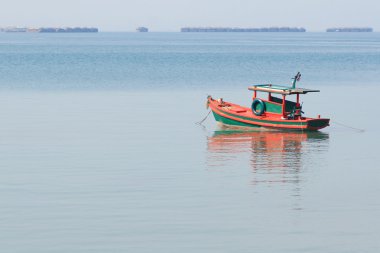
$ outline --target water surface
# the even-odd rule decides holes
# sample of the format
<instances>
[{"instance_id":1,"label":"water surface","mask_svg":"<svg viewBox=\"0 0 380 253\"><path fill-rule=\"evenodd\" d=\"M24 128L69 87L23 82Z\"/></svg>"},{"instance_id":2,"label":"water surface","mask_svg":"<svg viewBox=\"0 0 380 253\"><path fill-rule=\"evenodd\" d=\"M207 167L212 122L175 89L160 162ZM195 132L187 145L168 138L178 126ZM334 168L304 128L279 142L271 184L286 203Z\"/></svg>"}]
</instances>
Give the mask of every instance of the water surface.
<instances>
[{"instance_id":1,"label":"water surface","mask_svg":"<svg viewBox=\"0 0 380 253\"><path fill-rule=\"evenodd\" d=\"M0 34L0 119L0 248L2 252L255 252L378 252L380 231L379 170L377 101L380 58L379 34L296 34L102 34L94 35ZM243 131L218 127L211 116L201 126L194 124L208 114L205 105L207 94L249 106L252 94L245 89L251 83L268 81L287 83L297 70L303 73L302 86L321 89L322 93L303 96L304 110L310 116L332 117L331 127L315 133L259 131ZM360 131L341 126L338 123L366 130Z\"/></svg>"}]
</instances>

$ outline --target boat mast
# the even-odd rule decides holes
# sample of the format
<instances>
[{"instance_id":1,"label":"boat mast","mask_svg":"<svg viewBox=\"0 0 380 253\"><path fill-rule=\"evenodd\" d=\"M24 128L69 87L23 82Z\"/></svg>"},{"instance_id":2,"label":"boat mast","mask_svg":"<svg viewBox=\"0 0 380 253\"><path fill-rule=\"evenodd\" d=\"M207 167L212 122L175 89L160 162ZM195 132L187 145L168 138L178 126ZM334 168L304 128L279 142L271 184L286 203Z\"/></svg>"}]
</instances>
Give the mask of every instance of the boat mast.
<instances>
[{"instance_id":1,"label":"boat mast","mask_svg":"<svg viewBox=\"0 0 380 253\"><path fill-rule=\"evenodd\" d=\"M296 87L296 82L299 81L300 81L301 75L301 74L302 73L298 72L293 79L292 88L293 89L297 88ZM299 93L297 93L296 107L297 106L299 106Z\"/></svg>"},{"instance_id":2,"label":"boat mast","mask_svg":"<svg viewBox=\"0 0 380 253\"><path fill-rule=\"evenodd\" d=\"M296 82L299 81L300 81L301 75L301 73L299 72L294 76L296 77L292 78L293 82L292 85L292 89L295 89L296 87Z\"/></svg>"}]
</instances>

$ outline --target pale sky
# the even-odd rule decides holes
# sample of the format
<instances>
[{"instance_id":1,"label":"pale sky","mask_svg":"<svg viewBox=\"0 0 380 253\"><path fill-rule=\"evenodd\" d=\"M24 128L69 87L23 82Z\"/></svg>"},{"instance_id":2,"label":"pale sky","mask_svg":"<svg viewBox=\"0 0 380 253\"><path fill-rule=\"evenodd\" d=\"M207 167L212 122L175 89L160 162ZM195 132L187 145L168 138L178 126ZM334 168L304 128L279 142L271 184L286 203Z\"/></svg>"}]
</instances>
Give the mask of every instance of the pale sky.
<instances>
[{"instance_id":1,"label":"pale sky","mask_svg":"<svg viewBox=\"0 0 380 253\"><path fill-rule=\"evenodd\" d=\"M373 27L376 31L380 31L380 0L254 0L154 0L29 0L0 0L0 27L13 26L26 27L61 26L90 26L97 27L102 31L133 31L139 26L146 26L152 31L179 31L180 27L191 26L265 27L278 26L304 27L309 31L323 31L329 27L352 26L360 27L365 26Z\"/></svg>"}]
</instances>

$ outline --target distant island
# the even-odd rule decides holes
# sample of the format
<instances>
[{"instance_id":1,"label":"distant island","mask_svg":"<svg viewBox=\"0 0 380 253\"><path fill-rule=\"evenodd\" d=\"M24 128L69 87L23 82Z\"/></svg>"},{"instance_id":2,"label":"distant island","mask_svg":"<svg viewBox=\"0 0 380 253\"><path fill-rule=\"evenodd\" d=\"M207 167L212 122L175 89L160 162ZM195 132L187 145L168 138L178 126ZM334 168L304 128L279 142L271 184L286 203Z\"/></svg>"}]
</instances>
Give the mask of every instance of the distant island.
<instances>
[{"instance_id":1,"label":"distant island","mask_svg":"<svg viewBox=\"0 0 380 253\"><path fill-rule=\"evenodd\" d=\"M326 32L373 32L373 28L367 27L341 27L339 28L330 28L326 29Z\"/></svg>"},{"instance_id":2,"label":"distant island","mask_svg":"<svg viewBox=\"0 0 380 253\"><path fill-rule=\"evenodd\" d=\"M96 33L99 31L98 28L78 27L72 27L74 28L68 27L63 28L57 27L59 28L53 27L32 28L23 27L25 28L11 27L8 27L4 28L0 28L0 31L4 32L15 33L23 32L44 33Z\"/></svg>"},{"instance_id":3,"label":"distant island","mask_svg":"<svg viewBox=\"0 0 380 253\"><path fill-rule=\"evenodd\" d=\"M306 32L306 29L301 27L302 28L292 27L274 27L254 28L241 28L221 27L183 27L185 28L181 28L181 32Z\"/></svg>"},{"instance_id":4,"label":"distant island","mask_svg":"<svg viewBox=\"0 0 380 253\"><path fill-rule=\"evenodd\" d=\"M148 32L149 31L148 28L144 27L139 27L135 30L138 32Z\"/></svg>"}]
</instances>

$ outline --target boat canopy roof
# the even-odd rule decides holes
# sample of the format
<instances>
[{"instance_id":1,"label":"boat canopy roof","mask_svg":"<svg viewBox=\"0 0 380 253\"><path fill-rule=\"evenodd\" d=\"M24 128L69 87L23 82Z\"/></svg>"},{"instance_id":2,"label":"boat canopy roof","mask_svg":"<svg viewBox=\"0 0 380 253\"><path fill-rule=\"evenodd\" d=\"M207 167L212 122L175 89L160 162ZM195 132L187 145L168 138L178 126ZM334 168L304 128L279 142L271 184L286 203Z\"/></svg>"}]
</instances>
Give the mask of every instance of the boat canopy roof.
<instances>
[{"instance_id":1,"label":"boat canopy roof","mask_svg":"<svg viewBox=\"0 0 380 253\"><path fill-rule=\"evenodd\" d=\"M298 94L305 94L311 92L320 92L319 90L315 90L302 88L294 88L287 86L283 85L263 84L255 84L255 85L248 87L248 89L254 91L258 91L272 93L276 93L285 95Z\"/></svg>"}]
</instances>

